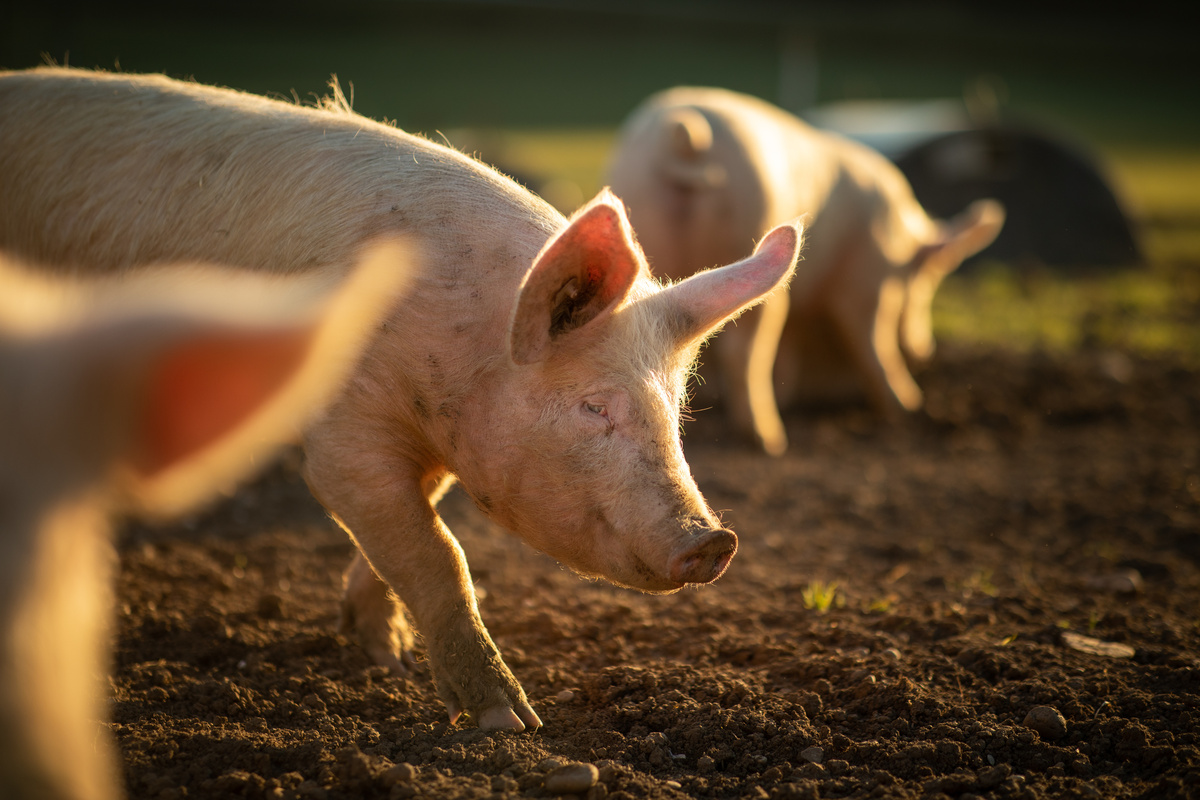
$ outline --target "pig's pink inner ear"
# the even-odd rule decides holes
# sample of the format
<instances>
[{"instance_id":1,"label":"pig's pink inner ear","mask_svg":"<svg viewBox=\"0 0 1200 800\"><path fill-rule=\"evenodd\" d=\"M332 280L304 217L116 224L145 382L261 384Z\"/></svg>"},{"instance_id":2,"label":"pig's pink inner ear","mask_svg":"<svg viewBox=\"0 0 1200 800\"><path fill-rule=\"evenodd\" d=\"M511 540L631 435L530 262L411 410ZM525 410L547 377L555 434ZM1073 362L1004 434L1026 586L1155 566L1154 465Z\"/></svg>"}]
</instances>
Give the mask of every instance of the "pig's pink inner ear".
<instances>
[{"instance_id":1,"label":"pig's pink inner ear","mask_svg":"<svg viewBox=\"0 0 1200 800\"><path fill-rule=\"evenodd\" d=\"M606 192L575 215L565 228L550 241L536 259L520 291L511 330L512 359L519 364L535 363L545 358L552 343L561 336L584 326L615 308L627 295L641 270L641 261L628 223L618 200Z\"/></svg>"},{"instance_id":2,"label":"pig's pink inner ear","mask_svg":"<svg viewBox=\"0 0 1200 800\"><path fill-rule=\"evenodd\" d=\"M150 368L132 467L145 478L150 479L210 446L242 424L274 396L294 375L308 354L313 329L299 329L236 333L218 332L184 341L162 353Z\"/></svg>"}]
</instances>

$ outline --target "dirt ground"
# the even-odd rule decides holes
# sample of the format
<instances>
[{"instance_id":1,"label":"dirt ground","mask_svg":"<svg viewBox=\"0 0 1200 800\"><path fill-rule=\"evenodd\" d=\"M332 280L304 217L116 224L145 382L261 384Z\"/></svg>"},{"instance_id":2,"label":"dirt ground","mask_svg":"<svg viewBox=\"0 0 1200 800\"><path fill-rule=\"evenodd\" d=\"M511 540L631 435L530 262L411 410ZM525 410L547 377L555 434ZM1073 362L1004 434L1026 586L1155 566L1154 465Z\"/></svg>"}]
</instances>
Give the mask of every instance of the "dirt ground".
<instances>
[{"instance_id":1,"label":"dirt ground","mask_svg":"<svg viewBox=\"0 0 1200 800\"><path fill-rule=\"evenodd\" d=\"M597 779L584 767L574 791L586 798L1151 798L1200 797L1200 373L1172 363L1094 351L1070 357L1021 356L946 345L920 377L928 408L891 430L856 409L790 416L791 451L776 461L730 443L717 412L704 412L686 429L685 446L701 489L741 537L740 552L717 584L668 596L648 596L580 579L493 526L457 491L442 506L467 553L486 624L546 725L535 733L482 733L468 724L449 726L423 664L406 676L389 676L336 630L340 581L352 547L306 493L294 454L227 502L169 529L127 525L121 534L113 714L133 798L469 798L549 796L573 761L596 766Z\"/></svg>"}]
</instances>

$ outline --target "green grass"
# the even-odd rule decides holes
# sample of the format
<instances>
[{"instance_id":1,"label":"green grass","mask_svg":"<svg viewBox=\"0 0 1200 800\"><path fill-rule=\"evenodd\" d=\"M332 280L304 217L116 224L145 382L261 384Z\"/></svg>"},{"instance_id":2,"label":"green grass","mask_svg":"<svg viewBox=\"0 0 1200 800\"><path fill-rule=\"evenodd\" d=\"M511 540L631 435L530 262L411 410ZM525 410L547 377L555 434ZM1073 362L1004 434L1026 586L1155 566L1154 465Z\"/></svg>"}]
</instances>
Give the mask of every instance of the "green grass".
<instances>
[{"instance_id":1,"label":"green grass","mask_svg":"<svg viewBox=\"0 0 1200 800\"><path fill-rule=\"evenodd\" d=\"M1116 349L1143 355L1173 355L1200 366L1200 150L1150 151L1132 149L1109 151L1104 155L1115 185L1140 222L1148 263L1145 267L1098 271L1087 274L1066 274L1048 270L1026 271L1009 269L1003 264L988 264L968 274L949 276L934 302L934 334L941 339L1027 351L1069 352L1084 345Z\"/></svg>"},{"instance_id":2,"label":"green grass","mask_svg":"<svg viewBox=\"0 0 1200 800\"><path fill-rule=\"evenodd\" d=\"M1122 193L1128 197L1136 212L1152 218L1175 218L1185 215L1194 221L1200 218L1200 149L1192 150L1173 148L1145 149L1128 147L1103 149L1101 154L1108 166L1111 179ZM1196 237L1200 232L1193 227L1192 234Z\"/></svg>"},{"instance_id":3,"label":"green grass","mask_svg":"<svg viewBox=\"0 0 1200 800\"><path fill-rule=\"evenodd\" d=\"M827 583L819 580L809 583L801 589L801 597L804 608L823 614L828 612L832 607L844 605L844 601L838 593L838 584L834 582Z\"/></svg>"},{"instance_id":4,"label":"green grass","mask_svg":"<svg viewBox=\"0 0 1200 800\"><path fill-rule=\"evenodd\" d=\"M1191 266L1151 266L1145 269L1126 269L1083 277L1066 276L1046 271L1029 274L1010 270L999 264L988 265L968 275L949 277L936 298L933 313L934 332L937 339L1023 351L1039 350L1066 354L1083 346L1115 349L1138 354L1157 356L1176 355L1189 362L1200 363L1200 260Z\"/></svg>"}]
</instances>

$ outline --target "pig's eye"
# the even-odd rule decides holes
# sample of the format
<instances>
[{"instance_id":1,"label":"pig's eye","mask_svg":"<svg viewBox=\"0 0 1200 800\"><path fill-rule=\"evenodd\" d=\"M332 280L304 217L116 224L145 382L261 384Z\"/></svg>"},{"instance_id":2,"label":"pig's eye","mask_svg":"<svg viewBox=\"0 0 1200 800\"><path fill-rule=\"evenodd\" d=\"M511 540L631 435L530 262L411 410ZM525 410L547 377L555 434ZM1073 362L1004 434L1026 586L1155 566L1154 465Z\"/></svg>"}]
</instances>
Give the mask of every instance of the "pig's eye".
<instances>
[{"instance_id":1,"label":"pig's eye","mask_svg":"<svg viewBox=\"0 0 1200 800\"><path fill-rule=\"evenodd\" d=\"M584 404L585 410L603 417L607 417L607 409L605 405L586 402Z\"/></svg>"}]
</instances>

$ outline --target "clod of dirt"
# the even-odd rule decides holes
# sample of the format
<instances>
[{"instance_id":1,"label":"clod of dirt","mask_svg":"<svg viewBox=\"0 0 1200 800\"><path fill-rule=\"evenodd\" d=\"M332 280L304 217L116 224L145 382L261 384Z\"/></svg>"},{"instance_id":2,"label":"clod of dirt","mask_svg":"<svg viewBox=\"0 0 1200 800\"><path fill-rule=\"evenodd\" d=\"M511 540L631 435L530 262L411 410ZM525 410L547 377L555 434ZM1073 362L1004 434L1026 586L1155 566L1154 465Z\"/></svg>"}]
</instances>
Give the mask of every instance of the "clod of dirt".
<instances>
[{"instance_id":1,"label":"clod of dirt","mask_svg":"<svg viewBox=\"0 0 1200 800\"><path fill-rule=\"evenodd\" d=\"M1043 740L1057 740L1066 734L1067 728L1065 719L1057 709L1049 706L1036 706L1028 712L1022 724L1026 727L1038 733Z\"/></svg>"},{"instance_id":2,"label":"clod of dirt","mask_svg":"<svg viewBox=\"0 0 1200 800\"><path fill-rule=\"evenodd\" d=\"M257 616L266 620L278 620L283 618L284 614L284 605L283 600L279 595L272 593L261 595L257 604L256 611Z\"/></svg>"},{"instance_id":3,"label":"clod of dirt","mask_svg":"<svg viewBox=\"0 0 1200 800\"><path fill-rule=\"evenodd\" d=\"M399 783L408 783L414 780L416 776L416 769L410 763L400 763L392 766L380 775L380 781L386 788Z\"/></svg>"},{"instance_id":4,"label":"clod of dirt","mask_svg":"<svg viewBox=\"0 0 1200 800\"><path fill-rule=\"evenodd\" d=\"M593 764L575 762L566 764L555 769L546 776L543 787L549 792L557 795L576 794L586 792L595 785L599 777L599 770Z\"/></svg>"},{"instance_id":5,"label":"clod of dirt","mask_svg":"<svg viewBox=\"0 0 1200 800\"><path fill-rule=\"evenodd\" d=\"M999 764L981 768L977 774L975 789L982 791L988 791L998 786L1006 780L1012 772L1012 768L1007 764Z\"/></svg>"}]
</instances>

